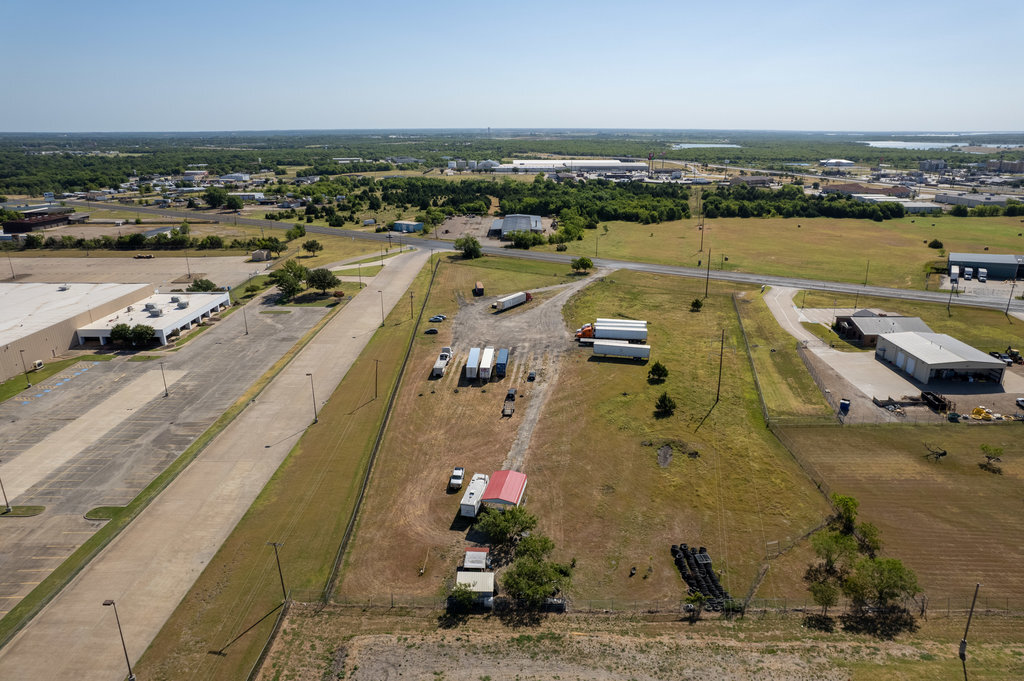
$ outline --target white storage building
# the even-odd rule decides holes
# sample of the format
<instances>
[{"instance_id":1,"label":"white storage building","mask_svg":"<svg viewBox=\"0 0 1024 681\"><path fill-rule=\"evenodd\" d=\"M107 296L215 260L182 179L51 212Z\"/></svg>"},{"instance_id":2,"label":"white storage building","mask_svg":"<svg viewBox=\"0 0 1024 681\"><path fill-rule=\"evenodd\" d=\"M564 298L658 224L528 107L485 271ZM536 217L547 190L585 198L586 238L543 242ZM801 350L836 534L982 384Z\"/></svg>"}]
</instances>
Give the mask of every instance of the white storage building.
<instances>
[{"instance_id":1,"label":"white storage building","mask_svg":"<svg viewBox=\"0 0 1024 681\"><path fill-rule=\"evenodd\" d=\"M982 381L1001 384L1006 367L1006 363L945 334L908 331L878 335L875 357L923 384L936 380L965 381L969 382Z\"/></svg>"}]
</instances>

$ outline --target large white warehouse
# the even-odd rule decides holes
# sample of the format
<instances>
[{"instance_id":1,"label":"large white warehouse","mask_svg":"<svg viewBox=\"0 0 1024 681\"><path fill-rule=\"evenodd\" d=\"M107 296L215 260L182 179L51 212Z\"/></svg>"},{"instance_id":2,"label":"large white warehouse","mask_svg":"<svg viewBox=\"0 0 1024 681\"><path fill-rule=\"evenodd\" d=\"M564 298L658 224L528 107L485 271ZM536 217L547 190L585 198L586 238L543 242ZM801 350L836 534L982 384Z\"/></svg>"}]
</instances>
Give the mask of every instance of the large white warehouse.
<instances>
[{"instance_id":1,"label":"large white warehouse","mask_svg":"<svg viewBox=\"0 0 1024 681\"><path fill-rule=\"evenodd\" d=\"M1001 384L1006 367L1004 362L945 334L908 331L878 335L875 357L885 362L923 384L936 380L965 381L983 381Z\"/></svg>"}]
</instances>

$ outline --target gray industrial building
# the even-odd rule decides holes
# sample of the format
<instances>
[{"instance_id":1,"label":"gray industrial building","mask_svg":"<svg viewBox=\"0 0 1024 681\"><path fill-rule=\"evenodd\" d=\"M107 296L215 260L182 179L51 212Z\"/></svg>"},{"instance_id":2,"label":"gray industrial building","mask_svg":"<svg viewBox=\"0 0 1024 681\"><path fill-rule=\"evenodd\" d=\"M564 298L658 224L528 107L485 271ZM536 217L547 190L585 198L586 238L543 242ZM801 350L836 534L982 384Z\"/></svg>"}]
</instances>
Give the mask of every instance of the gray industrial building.
<instances>
[{"instance_id":1,"label":"gray industrial building","mask_svg":"<svg viewBox=\"0 0 1024 681\"><path fill-rule=\"evenodd\" d=\"M989 382L1000 384L1007 366L1004 362L945 334L908 331L879 335L875 354L876 358L891 365L920 383L925 384L934 381Z\"/></svg>"},{"instance_id":2,"label":"gray industrial building","mask_svg":"<svg viewBox=\"0 0 1024 681\"><path fill-rule=\"evenodd\" d=\"M529 231L541 233L544 229L541 217L535 215L513 214L499 219L495 219L492 223L491 232L500 232L501 238L506 238L510 233L520 231Z\"/></svg>"},{"instance_id":3,"label":"gray industrial building","mask_svg":"<svg viewBox=\"0 0 1024 681\"><path fill-rule=\"evenodd\" d=\"M965 267L971 267L975 272L980 268L986 268L988 279L997 280L1014 280L1020 278L1024 272L1024 255L960 253L948 253L948 267L959 266L961 274Z\"/></svg>"},{"instance_id":4,"label":"gray industrial building","mask_svg":"<svg viewBox=\"0 0 1024 681\"><path fill-rule=\"evenodd\" d=\"M911 331L922 332L931 332L930 328L919 317L908 317L897 315L878 314L870 310L863 309L855 312L851 315L841 315L836 317L835 330L839 336L849 341L868 347L875 346L879 336L885 334Z\"/></svg>"},{"instance_id":5,"label":"gray industrial building","mask_svg":"<svg viewBox=\"0 0 1024 681\"><path fill-rule=\"evenodd\" d=\"M1008 200L1019 200L1020 197L1003 195L963 192L946 192L935 194L934 202L953 205L963 205L970 208L981 206L996 206L1005 207Z\"/></svg>"}]
</instances>

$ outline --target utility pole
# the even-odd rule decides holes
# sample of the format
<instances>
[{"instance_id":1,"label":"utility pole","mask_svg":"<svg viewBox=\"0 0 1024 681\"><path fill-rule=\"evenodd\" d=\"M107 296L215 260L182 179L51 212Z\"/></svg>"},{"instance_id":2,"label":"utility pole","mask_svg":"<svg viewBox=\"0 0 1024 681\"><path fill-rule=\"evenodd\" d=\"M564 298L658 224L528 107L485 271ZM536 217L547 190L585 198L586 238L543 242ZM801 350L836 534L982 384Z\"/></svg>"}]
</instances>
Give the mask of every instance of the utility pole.
<instances>
[{"instance_id":1,"label":"utility pole","mask_svg":"<svg viewBox=\"0 0 1024 681\"><path fill-rule=\"evenodd\" d=\"M709 251L707 263L706 277L705 294L704 296L705 300L708 296L709 284L710 271L711 257L711 251L709 247Z\"/></svg>"},{"instance_id":2,"label":"utility pole","mask_svg":"<svg viewBox=\"0 0 1024 681\"><path fill-rule=\"evenodd\" d=\"M950 308L951 304L951 300L955 291L956 291L957 286L955 285L959 282L953 282L953 286L951 286L949 298L947 302L947 314L951 316L951 312ZM1012 289L1011 291L1011 300L1012 298ZM1008 304L1009 307L1009 301Z\"/></svg>"},{"instance_id":3,"label":"utility pole","mask_svg":"<svg viewBox=\"0 0 1024 681\"><path fill-rule=\"evenodd\" d=\"M718 378L718 383L715 403L718 404L720 397L720 393L722 373L724 353L724 341L725 331L723 327L721 334L720 359Z\"/></svg>"},{"instance_id":4,"label":"utility pole","mask_svg":"<svg viewBox=\"0 0 1024 681\"><path fill-rule=\"evenodd\" d=\"M375 381L374 386L375 390L374 393L374 400L376 400L378 396L378 384L379 362L380 360L374 358L375 366Z\"/></svg>"},{"instance_id":5,"label":"utility pole","mask_svg":"<svg viewBox=\"0 0 1024 681\"><path fill-rule=\"evenodd\" d=\"M864 284L865 288L867 286L869 269L870 267L870 260L868 260L867 263L865 274Z\"/></svg>"},{"instance_id":6,"label":"utility pole","mask_svg":"<svg viewBox=\"0 0 1024 681\"><path fill-rule=\"evenodd\" d=\"M9 251L7 251L7 257L11 271L11 277L12 281L16 280L15 270L14 270L12 261L10 255Z\"/></svg>"},{"instance_id":7,"label":"utility pole","mask_svg":"<svg viewBox=\"0 0 1024 681\"><path fill-rule=\"evenodd\" d=\"M959 658L961 659L963 666L965 681L967 680L966 663L966 656L967 636L977 598L978 592L980 588L980 583L976 583L976 587L963 638L962 639L959 645Z\"/></svg>"},{"instance_id":8,"label":"utility pole","mask_svg":"<svg viewBox=\"0 0 1024 681\"><path fill-rule=\"evenodd\" d=\"M414 294L411 290L409 294L410 304L410 319L413 320L414 318Z\"/></svg>"},{"instance_id":9,"label":"utility pole","mask_svg":"<svg viewBox=\"0 0 1024 681\"><path fill-rule=\"evenodd\" d=\"M1008 315L1009 308L1011 303L1012 303L1014 290L1015 286L1015 280L1012 282L1010 295L1006 307L1005 314Z\"/></svg>"},{"instance_id":10,"label":"utility pole","mask_svg":"<svg viewBox=\"0 0 1024 681\"><path fill-rule=\"evenodd\" d=\"M283 573L280 562L278 548L283 546L284 542L266 542L266 544L274 547L275 557L279 573L280 583L281 584L283 600L287 601L287 593L283 577Z\"/></svg>"},{"instance_id":11,"label":"utility pole","mask_svg":"<svg viewBox=\"0 0 1024 681\"><path fill-rule=\"evenodd\" d=\"M164 397L168 397L169 393L167 386L165 374L164 369L164 362L161 361L160 364L161 374L163 381L165 391L164 393Z\"/></svg>"}]
</instances>

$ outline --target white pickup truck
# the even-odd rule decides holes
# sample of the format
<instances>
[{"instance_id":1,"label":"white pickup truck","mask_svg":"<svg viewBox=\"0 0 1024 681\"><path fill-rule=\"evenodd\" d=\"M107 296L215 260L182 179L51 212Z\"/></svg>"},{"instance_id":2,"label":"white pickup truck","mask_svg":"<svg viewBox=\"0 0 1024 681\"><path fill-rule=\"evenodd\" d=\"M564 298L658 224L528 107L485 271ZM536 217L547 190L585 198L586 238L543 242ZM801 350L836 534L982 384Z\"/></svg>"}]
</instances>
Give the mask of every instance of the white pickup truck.
<instances>
[{"instance_id":1,"label":"white pickup truck","mask_svg":"<svg viewBox=\"0 0 1024 681\"><path fill-rule=\"evenodd\" d=\"M433 367L431 375L433 377L440 377L444 376L445 371L452 357L452 347L443 347Z\"/></svg>"}]
</instances>

